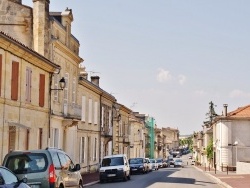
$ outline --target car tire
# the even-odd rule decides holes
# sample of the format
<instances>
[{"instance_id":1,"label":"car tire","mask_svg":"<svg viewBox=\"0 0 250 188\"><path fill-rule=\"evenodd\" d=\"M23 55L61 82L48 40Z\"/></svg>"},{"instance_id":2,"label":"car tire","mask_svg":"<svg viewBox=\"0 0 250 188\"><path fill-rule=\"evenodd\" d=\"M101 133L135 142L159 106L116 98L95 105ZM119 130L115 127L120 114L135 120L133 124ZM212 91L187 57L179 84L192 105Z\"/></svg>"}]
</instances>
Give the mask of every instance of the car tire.
<instances>
[{"instance_id":1,"label":"car tire","mask_svg":"<svg viewBox=\"0 0 250 188\"><path fill-rule=\"evenodd\" d=\"M130 174L127 176L128 181L129 180L131 179Z\"/></svg>"},{"instance_id":2,"label":"car tire","mask_svg":"<svg viewBox=\"0 0 250 188\"><path fill-rule=\"evenodd\" d=\"M126 173L126 171L123 178L124 183L125 182L128 180Z\"/></svg>"}]
</instances>

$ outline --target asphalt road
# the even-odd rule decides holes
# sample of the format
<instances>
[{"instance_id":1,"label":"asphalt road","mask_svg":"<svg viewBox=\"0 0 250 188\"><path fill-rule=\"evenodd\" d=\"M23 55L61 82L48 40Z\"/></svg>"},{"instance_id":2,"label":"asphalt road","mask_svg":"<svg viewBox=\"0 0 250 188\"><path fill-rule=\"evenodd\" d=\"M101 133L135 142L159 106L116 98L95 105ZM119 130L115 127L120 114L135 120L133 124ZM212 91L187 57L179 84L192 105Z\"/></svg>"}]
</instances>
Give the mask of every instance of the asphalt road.
<instances>
[{"instance_id":1,"label":"asphalt road","mask_svg":"<svg viewBox=\"0 0 250 188\"><path fill-rule=\"evenodd\" d=\"M187 188L193 187L198 188L205 188L203 187L210 188L221 188L221 186L216 183L206 175L203 173L194 168L193 166L189 165L185 165L185 167L183 168L174 168L172 167L160 169L161 170L151 172L147 174L136 175L132 175L130 180L126 182L120 181L114 181L106 182L101 184L99 183L89 187L95 188L99 187L106 188L146 188L144 187L153 188L184 188L182 187Z\"/></svg>"},{"instance_id":2,"label":"asphalt road","mask_svg":"<svg viewBox=\"0 0 250 188\"><path fill-rule=\"evenodd\" d=\"M94 188L99 188L97 187L106 188L147 188L145 187L152 188L189 188L220 188L222 187L215 182L209 177L192 166L187 164L188 159L183 156L184 164L185 164L184 168L178 168L170 167L157 170L159 171L154 171L147 174L136 175L132 175L130 180L126 182L120 181L114 181L106 182L101 184L99 183L89 187Z\"/></svg>"}]
</instances>

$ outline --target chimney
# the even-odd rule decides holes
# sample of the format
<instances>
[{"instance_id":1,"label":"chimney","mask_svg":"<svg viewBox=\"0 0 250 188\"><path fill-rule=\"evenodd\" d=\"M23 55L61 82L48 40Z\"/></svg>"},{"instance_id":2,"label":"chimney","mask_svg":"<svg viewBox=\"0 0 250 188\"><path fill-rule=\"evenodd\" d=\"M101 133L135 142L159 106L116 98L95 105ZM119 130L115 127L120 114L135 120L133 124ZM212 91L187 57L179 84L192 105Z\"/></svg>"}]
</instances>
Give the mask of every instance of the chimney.
<instances>
[{"instance_id":1,"label":"chimney","mask_svg":"<svg viewBox=\"0 0 250 188\"><path fill-rule=\"evenodd\" d=\"M33 0L33 28L34 46L34 50L47 58L49 58L49 40L50 34L49 15L49 8L50 0Z\"/></svg>"},{"instance_id":2,"label":"chimney","mask_svg":"<svg viewBox=\"0 0 250 188\"><path fill-rule=\"evenodd\" d=\"M85 69L86 69L85 66L84 66L80 64L79 69L80 71L79 76L79 80L80 80L86 79L87 81L88 75L88 74Z\"/></svg>"},{"instance_id":3,"label":"chimney","mask_svg":"<svg viewBox=\"0 0 250 188\"><path fill-rule=\"evenodd\" d=\"M224 115L226 118L227 114L227 110L228 104L224 104L223 107L224 105Z\"/></svg>"},{"instance_id":4,"label":"chimney","mask_svg":"<svg viewBox=\"0 0 250 188\"><path fill-rule=\"evenodd\" d=\"M98 76L91 76L91 82L97 86L99 86L99 81L100 77Z\"/></svg>"}]
</instances>

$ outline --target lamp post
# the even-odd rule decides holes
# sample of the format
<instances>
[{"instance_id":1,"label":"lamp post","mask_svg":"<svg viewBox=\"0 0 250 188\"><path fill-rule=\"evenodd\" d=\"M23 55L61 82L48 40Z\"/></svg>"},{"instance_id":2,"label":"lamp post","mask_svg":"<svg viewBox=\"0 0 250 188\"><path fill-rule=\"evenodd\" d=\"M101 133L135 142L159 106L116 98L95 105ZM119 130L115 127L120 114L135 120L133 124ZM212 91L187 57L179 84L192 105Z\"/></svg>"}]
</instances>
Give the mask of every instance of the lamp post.
<instances>
[{"instance_id":1,"label":"lamp post","mask_svg":"<svg viewBox=\"0 0 250 188\"><path fill-rule=\"evenodd\" d=\"M50 131L51 127L51 116L52 112L51 101L51 94L52 92L50 91L55 90L60 90L62 91L66 86L66 82L63 76L62 78L61 78L59 82L59 84L60 88L51 88L52 82L52 76L51 74L50 81L49 96L49 126L48 130L49 128L48 133L48 146L50 146L50 145L51 129Z\"/></svg>"}]
</instances>

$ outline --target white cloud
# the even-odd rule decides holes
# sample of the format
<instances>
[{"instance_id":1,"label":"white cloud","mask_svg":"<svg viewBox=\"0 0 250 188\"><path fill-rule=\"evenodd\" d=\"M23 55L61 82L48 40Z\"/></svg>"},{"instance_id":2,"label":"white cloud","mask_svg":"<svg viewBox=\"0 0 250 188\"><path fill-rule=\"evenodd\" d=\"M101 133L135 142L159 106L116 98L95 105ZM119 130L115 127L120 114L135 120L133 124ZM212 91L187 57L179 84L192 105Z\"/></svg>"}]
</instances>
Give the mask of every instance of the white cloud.
<instances>
[{"instance_id":1,"label":"white cloud","mask_svg":"<svg viewBox=\"0 0 250 188\"><path fill-rule=\"evenodd\" d=\"M172 79L172 76L169 71L163 69L159 69L158 72L157 77L157 81L162 83L165 82L166 82Z\"/></svg>"},{"instance_id":2,"label":"white cloud","mask_svg":"<svg viewBox=\"0 0 250 188\"><path fill-rule=\"evenodd\" d=\"M186 76L182 75L180 75L178 76L179 82L179 84L182 85L186 82Z\"/></svg>"},{"instance_id":3,"label":"white cloud","mask_svg":"<svg viewBox=\"0 0 250 188\"><path fill-rule=\"evenodd\" d=\"M236 90L231 91L229 95L230 98L245 98L250 97L250 93L248 93L238 89L234 89Z\"/></svg>"}]
</instances>

